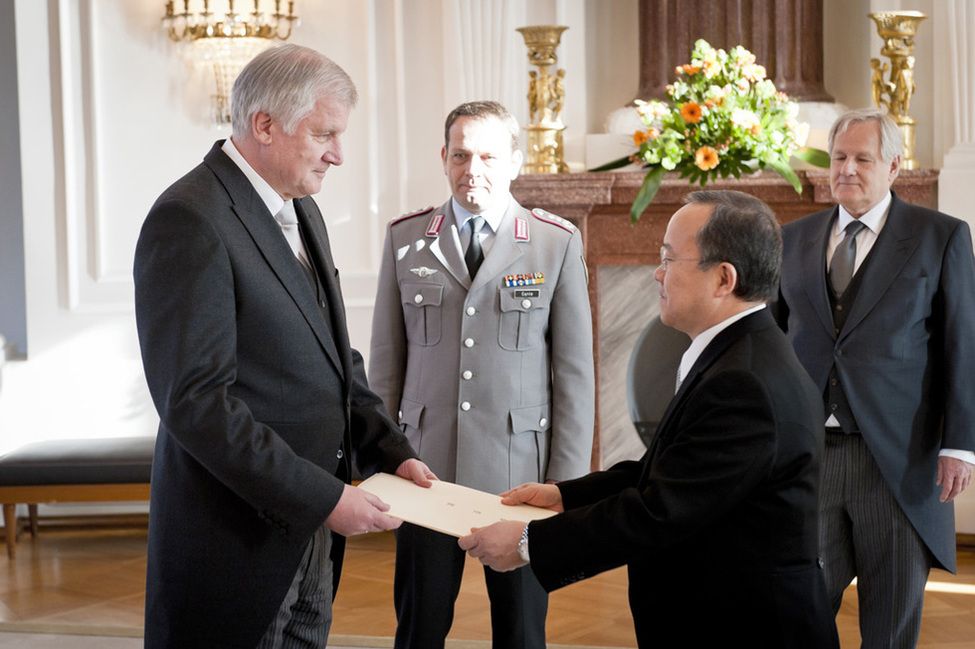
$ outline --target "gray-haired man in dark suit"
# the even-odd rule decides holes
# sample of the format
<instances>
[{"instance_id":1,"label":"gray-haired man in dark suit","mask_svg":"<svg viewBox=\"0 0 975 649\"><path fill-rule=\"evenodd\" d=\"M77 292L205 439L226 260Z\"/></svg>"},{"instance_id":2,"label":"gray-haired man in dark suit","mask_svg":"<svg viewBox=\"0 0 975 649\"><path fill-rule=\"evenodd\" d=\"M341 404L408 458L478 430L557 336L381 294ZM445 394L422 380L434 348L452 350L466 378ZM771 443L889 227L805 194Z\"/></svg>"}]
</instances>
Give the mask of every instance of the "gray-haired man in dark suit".
<instances>
[{"instance_id":1,"label":"gray-haired man in dark suit","mask_svg":"<svg viewBox=\"0 0 975 649\"><path fill-rule=\"evenodd\" d=\"M152 207L143 226L135 256L136 316L146 376L160 419L152 476L147 569L145 643L147 648L325 647L331 622L331 607L346 536L396 528L400 523L379 499L351 485L352 463L366 476L379 471L393 472L427 486L432 476L366 384L361 355L349 346L344 306L323 218L314 200L329 167L343 163L341 139L357 95L352 81L338 65L314 50L292 44L263 51L244 68L233 89L233 137L216 143L200 164L166 190Z\"/></svg>"},{"instance_id":2,"label":"gray-haired man in dark suit","mask_svg":"<svg viewBox=\"0 0 975 649\"><path fill-rule=\"evenodd\" d=\"M829 138L831 191L839 205L806 217L783 227L784 251L779 318L801 361L824 396L827 440L824 462L822 549L833 610L838 611L844 591L856 576L862 645L869 649L915 647L919 634L925 585L931 566L955 571L955 533L952 500L970 484L975 455L975 264L968 224L941 213L903 202L890 188L899 171L904 140L895 122L880 110L868 109L846 113L832 127Z\"/></svg>"}]
</instances>

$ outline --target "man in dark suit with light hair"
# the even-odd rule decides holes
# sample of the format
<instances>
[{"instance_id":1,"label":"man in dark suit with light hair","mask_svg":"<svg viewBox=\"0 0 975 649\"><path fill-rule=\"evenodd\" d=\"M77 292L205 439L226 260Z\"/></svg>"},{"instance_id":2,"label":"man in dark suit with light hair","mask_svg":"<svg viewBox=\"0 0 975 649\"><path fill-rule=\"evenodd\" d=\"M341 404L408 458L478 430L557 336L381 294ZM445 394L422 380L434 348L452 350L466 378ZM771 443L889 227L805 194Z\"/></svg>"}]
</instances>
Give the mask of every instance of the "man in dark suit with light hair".
<instances>
[{"instance_id":1,"label":"man in dark suit with light hair","mask_svg":"<svg viewBox=\"0 0 975 649\"><path fill-rule=\"evenodd\" d=\"M680 363L679 386L643 458L555 485L527 484L503 494L506 504L526 503L555 510L561 514L531 523L503 522L477 530L458 541L463 549L497 571L528 565L545 588L550 591L624 564L628 566L630 603L639 647L698 647L743 646L766 649L839 647L818 558L818 490L823 439L820 396L765 305L776 293L781 255L780 229L769 207L743 192L692 193L670 221L655 276L660 286L661 321L691 336L692 342Z\"/></svg>"},{"instance_id":2,"label":"man in dark suit with light hair","mask_svg":"<svg viewBox=\"0 0 975 649\"><path fill-rule=\"evenodd\" d=\"M839 610L844 590L856 576L862 646L869 649L915 647L919 636L925 584L932 566L954 571L956 564L952 500L969 485L975 460L975 267L969 225L942 213L905 203L890 188L900 169L903 140L896 123L881 110L867 109L841 115L829 133L831 191L838 206L807 216L783 228L784 256L778 319L824 399L827 435L823 477L822 547L827 585L835 613Z\"/></svg>"},{"instance_id":3,"label":"man in dark suit with light hair","mask_svg":"<svg viewBox=\"0 0 975 649\"><path fill-rule=\"evenodd\" d=\"M387 515L387 505L350 484L353 460L363 475L391 471L427 487L432 477L366 383L361 355L350 348L339 282L322 216L314 200L329 166L342 164L341 138L357 95L352 81L338 65L312 49L287 44L258 54L242 71L233 88L233 137L215 144L202 163L166 190L151 208L142 229L135 256L136 318L148 386L161 419L152 472L146 596L145 647L182 649L325 647L345 536L396 528L401 522Z\"/></svg>"}]
</instances>

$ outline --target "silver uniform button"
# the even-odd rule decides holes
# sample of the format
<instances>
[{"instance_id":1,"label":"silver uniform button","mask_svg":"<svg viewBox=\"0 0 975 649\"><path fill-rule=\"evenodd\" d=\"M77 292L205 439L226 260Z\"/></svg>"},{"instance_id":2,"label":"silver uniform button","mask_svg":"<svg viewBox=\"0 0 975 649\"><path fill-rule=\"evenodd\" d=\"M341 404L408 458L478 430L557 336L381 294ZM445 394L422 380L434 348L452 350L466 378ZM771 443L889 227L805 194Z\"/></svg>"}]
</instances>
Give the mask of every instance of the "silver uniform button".
<instances>
[{"instance_id":1,"label":"silver uniform button","mask_svg":"<svg viewBox=\"0 0 975 649\"><path fill-rule=\"evenodd\" d=\"M423 302L423 298L422 294L416 294L414 298L414 303L419 304Z\"/></svg>"},{"instance_id":2,"label":"silver uniform button","mask_svg":"<svg viewBox=\"0 0 975 649\"><path fill-rule=\"evenodd\" d=\"M471 379L473 375L471 371L467 370L462 373L462 378L465 380L469 380Z\"/></svg>"},{"instance_id":3,"label":"silver uniform button","mask_svg":"<svg viewBox=\"0 0 975 649\"><path fill-rule=\"evenodd\" d=\"M468 411L472 408L470 403L465 401L461 405L461 409L464 411Z\"/></svg>"},{"instance_id":4,"label":"silver uniform button","mask_svg":"<svg viewBox=\"0 0 975 649\"><path fill-rule=\"evenodd\" d=\"M544 418L543 416L539 422L539 426L541 427L545 427L547 424L547 418Z\"/></svg>"},{"instance_id":5,"label":"silver uniform button","mask_svg":"<svg viewBox=\"0 0 975 649\"><path fill-rule=\"evenodd\" d=\"M523 308L527 309L530 308L532 303L529 299L524 299L521 304Z\"/></svg>"},{"instance_id":6,"label":"silver uniform button","mask_svg":"<svg viewBox=\"0 0 975 649\"><path fill-rule=\"evenodd\" d=\"M341 449L339 449L337 453L337 457L338 459L342 459L344 455L343 450Z\"/></svg>"},{"instance_id":7,"label":"silver uniform button","mask_svg":"<svg viewBox=\"0 0 975 649\"><path fill-rule=\"evenodd\" d=\"M476 311L476 310L473 306L469 306L466 310L466 314L470 316L471 316L475 315Z\"/></svg>"},{"instance_id":8,"label":"silver uniform button","mask_svg":"<svg viewBox=\"0 0 975 649\"><path fill-rule=\"evenodd\" d=\"M473 346L475 341L471 338L466 338L468 339L465 339L463 344L467 347L469 348Z\"/></svg>"}]
</instances>

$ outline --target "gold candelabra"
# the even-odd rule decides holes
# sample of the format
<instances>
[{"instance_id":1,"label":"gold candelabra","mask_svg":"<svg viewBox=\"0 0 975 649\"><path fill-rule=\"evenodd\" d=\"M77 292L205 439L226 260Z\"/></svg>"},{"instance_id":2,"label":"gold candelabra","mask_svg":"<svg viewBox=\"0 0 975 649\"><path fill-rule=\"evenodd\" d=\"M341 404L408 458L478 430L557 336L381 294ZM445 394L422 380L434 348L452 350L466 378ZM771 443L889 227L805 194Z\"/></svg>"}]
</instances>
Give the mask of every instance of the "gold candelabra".
<instances>
[{"instance_id":1,"label":"gold candelabra","mask_svg":"<svg viewBox=\"0 0 975 649\"><path fill-rule=\"evenodd\" d=\"M210 0L203 0L203 10L196 13L189 11L190 0L183 0L183 11L176 13L173 0L166 3L162 22L172 41L189 43L189 58L198 66L208 65L213 71L215 84L214 105L214 120L219 123L230 123L230 92L234 81L245 64L275 40L287 40L300 20L294 13L294 1L288 1L288 14L281 13L281 0L274 0L274 13L260 11L260 0L253 0L253 11L239 14L235 9L235 0L228 0L228 12L220 14L210 11Z\"/></svg>"},{"instance_id":2,"label":"gold candelabra","mask_svg":"<svg viewBox=\"0 0 975 649\"><path fill-rule=\"evenodd\" d=\"M530 26L516 29L522 35L528 50L529 62L540 69L529 71L529 89L527 97L529 105L529 123L525 127L527 135L527 160L524 166L525 173L563 173L568 171L568 166L564 161L564 154L562 134L565 127L560 118L565 99L564 84L565 71L560 69L553 75L549 73L549 68L557 63L555 52L566 26Z\"/></svg>"},{"instance_id":3,"label":"gold candelabra","mask_svg":"<svg viewBox=\"0 0 975 649\"><path fill-rule=\"evenodd\" d=\"M916 169L920 166L915 156L915 128L918 122L908 115L910 101L915 89L914 78L914 41L919 23L928 16L918 11L880 12L868 14L876 23L879 36L885 41L880 53L891 60L890 67L878 58L871 58L872 76L871 86L874 103L878 108L885 107L892 118L899 125L904 137L904 148L901 167L905 169Z\"/></svg>"}]
</instances>

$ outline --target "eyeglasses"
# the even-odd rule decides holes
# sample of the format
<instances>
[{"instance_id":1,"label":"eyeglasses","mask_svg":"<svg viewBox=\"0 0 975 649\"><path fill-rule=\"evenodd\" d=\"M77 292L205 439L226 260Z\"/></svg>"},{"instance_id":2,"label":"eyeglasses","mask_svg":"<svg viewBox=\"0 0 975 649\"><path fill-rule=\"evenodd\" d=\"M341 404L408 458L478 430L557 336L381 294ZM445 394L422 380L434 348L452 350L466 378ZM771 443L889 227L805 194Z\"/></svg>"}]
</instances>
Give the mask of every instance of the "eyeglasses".
<instances>
[{"instance_id":1,"label":"eyeglasses","mask_svg":"<svg viewBox=\"0 0 975 649\"><path fill-rule=\"evenodd\" d=\"M700 258L676 258L668 257L667 254L666 247L660 247L660 257L661 261L659 267L662 271L666 272L671 262L687 261L700 262Z\"/></svg>"}]
</instances>

